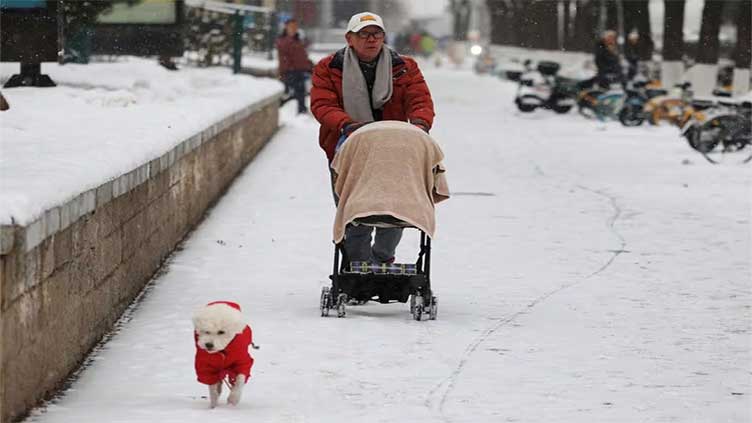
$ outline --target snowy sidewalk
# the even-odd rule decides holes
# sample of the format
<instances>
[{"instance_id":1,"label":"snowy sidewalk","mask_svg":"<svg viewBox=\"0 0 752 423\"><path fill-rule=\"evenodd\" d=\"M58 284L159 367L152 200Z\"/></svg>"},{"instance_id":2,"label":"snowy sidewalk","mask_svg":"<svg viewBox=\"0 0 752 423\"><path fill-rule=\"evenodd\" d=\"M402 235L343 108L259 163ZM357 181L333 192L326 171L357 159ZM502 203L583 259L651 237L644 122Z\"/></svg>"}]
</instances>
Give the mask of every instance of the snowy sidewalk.
<instances>
[{"instance_id":1,"label":"snowy sidewalk","mask_svg":"<svg viewBox=\"0 0 752 423\"><path fill-rule=\"evenodd\" d=\"M282 111L285 125L172 259L121 328L93 358L64 396L28 420L41 423L74 422L281 422L644 422L651 421L750 422L750 171L742 166L712 166L690 150L672 128L623 128L615 124L602 129L576 115L516 114L512 100L515 85L461 71L426 69L439 117L433 133L444 148L452 199L439 205L432 266L433 284L440 301L438 321L413 322L405 304L350 307L346 319L318 317L318 294L332 268L331 226L334 214L325 160L316 143L318 125L311 117L294 117L291 104ZM259 344L253 375L240 406L207 410L206 388L194 381L191 314L197 306L219 298L241 303ZM417 236L411 233L399 248L398 257L407 261L416 253Z\"/></svg>"}]
</instances>

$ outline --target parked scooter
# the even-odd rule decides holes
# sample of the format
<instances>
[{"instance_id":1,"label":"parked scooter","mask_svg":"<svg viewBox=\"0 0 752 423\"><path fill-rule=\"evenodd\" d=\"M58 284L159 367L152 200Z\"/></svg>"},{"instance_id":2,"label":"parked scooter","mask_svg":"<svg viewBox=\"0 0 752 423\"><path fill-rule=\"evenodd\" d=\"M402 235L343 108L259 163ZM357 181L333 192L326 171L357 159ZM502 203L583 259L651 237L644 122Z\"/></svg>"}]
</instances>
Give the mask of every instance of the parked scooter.
<instances>
[{"instance_id":1,"label":"parked scooter","mask_svg":"<svg viewBox=\"0 0 752 423\"><path fill-rule=\"evenodd\" d=\"M549 109L561 114L569 112L575 104L575 97L578 91L578 82L572 79L557 76L560 66L557 62L543 61L537 64L537 74L529 73L520 77L515 103L521 112L529 113L539 108Z\"/></svg>"}]
</instances>

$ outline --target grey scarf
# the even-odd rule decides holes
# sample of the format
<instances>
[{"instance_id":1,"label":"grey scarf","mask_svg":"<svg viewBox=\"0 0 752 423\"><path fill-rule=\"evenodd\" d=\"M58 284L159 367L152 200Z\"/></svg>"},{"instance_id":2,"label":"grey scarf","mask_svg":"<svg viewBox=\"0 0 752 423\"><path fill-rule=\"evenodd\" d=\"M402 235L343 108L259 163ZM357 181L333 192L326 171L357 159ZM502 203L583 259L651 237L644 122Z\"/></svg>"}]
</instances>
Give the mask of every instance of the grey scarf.
<instances>
[{"instance_id":1,"label":"grey scarf","mask_svg":"<svg viewBox=\"0 0 752 423\"><path fill-rule=\"evenodd\" d=\"M372 92L372 104L369 104L369 95L367 85L359 64L356 53L349 47L345 49L343 69L343 99L345 111L354 121L367 122L375 121L372 110L382 108L384 104L391 99L393 87L392 82L392 64L391 51L385 44L378 59L374 84Z\"/></svg>"}]
</instances>

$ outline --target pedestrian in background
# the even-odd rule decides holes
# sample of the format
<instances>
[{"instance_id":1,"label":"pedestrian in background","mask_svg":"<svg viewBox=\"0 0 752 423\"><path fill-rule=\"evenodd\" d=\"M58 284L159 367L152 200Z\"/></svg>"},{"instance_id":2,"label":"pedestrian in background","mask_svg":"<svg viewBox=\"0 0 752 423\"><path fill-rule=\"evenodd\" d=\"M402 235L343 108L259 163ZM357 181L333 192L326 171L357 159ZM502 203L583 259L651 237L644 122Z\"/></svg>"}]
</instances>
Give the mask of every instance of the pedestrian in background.
<instances>
[{"instance_id":1,"label":"pedestrian in background","mask_svg":"<svg viewBox=\"0 0 752 423\"><path fill-rule=\"evenodd\" d=\"M637 30L633 30L628 34L624 49L624 56L628 64L627 76L627 80L631 80L638 74L640 46L640 36Z\"/></svg>"},{"instance_id":2,"label":"pedestrian in background","mask_svg":"<svg viewBox=\"0 0 752 423\"><path fill-rule=\"evenodd\" d=\"M285 83L285 92L287 96L283 103L293 98L297 99L298 105L298 114L307 113L308 110L305 103L306 90L305 83L308 78L313 66L313 62L309 59L305 44L298 33L298 22L294 19L288 19L285 23L284 31L278 38L276 42L276 46L278 53L278 70L280 78Z\"/></svg>"},{"instance_id":3,"label":"pedestrian in background","mask_svg":"<svg viewBox=\"0 0 752 423\"><path fill-rule=\"evenodd\" d=\"M6 100L4 96L0 92L0 111L5 111L9 109L10 108L9 104Z\"/></svg>"},{"instance_id":4,"label":"pedestrian in background","mask_svg":"<svg viewBox=\"0 0 752 423\"><path fill-rule=\"evenodd\" d=\"M594 58L597 70L596 81L600 86L605 88L609 87L612 82L624 82L623 72L622 70L616 31L610 30L606 30L602 35L596 46L594 54Z\"/></svg>"}]
</instances>

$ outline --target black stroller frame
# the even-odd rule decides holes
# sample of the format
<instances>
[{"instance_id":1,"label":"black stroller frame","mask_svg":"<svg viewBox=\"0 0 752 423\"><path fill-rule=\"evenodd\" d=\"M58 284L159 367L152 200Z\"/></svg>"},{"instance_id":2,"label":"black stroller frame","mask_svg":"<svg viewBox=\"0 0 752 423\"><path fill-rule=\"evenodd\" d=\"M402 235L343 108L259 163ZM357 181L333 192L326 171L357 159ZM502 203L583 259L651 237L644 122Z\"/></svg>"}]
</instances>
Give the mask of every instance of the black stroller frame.
<instances>
[{"instance_id":1,"label":"black stroller frame","mask_svg":"<svg viewBox=\"0 0 752 423\"><path fill-rule=\"evenodd\" d=\"M430 276L431 254L431 238L420 229L420 251L415 266L415 274L397 274L348 271L349 262L344 246L344 241L335 244L334 254L333 273L329 277L331 281L331 287L323 287L320 299L320 311L322 317L328 316L330 310L336 309L338 318L346 317L346 305L351 299L361 303L373 300L385 304L395 302L405 303L410 301L410 313L415 320L421 321L423 314L428 314L429 320L435 320L437 316L437 299L432 293ZM399 267L399 264L384 266ZM392 226L410 227L414 226L394 225Z\"/></svg>"}]
</instances>

